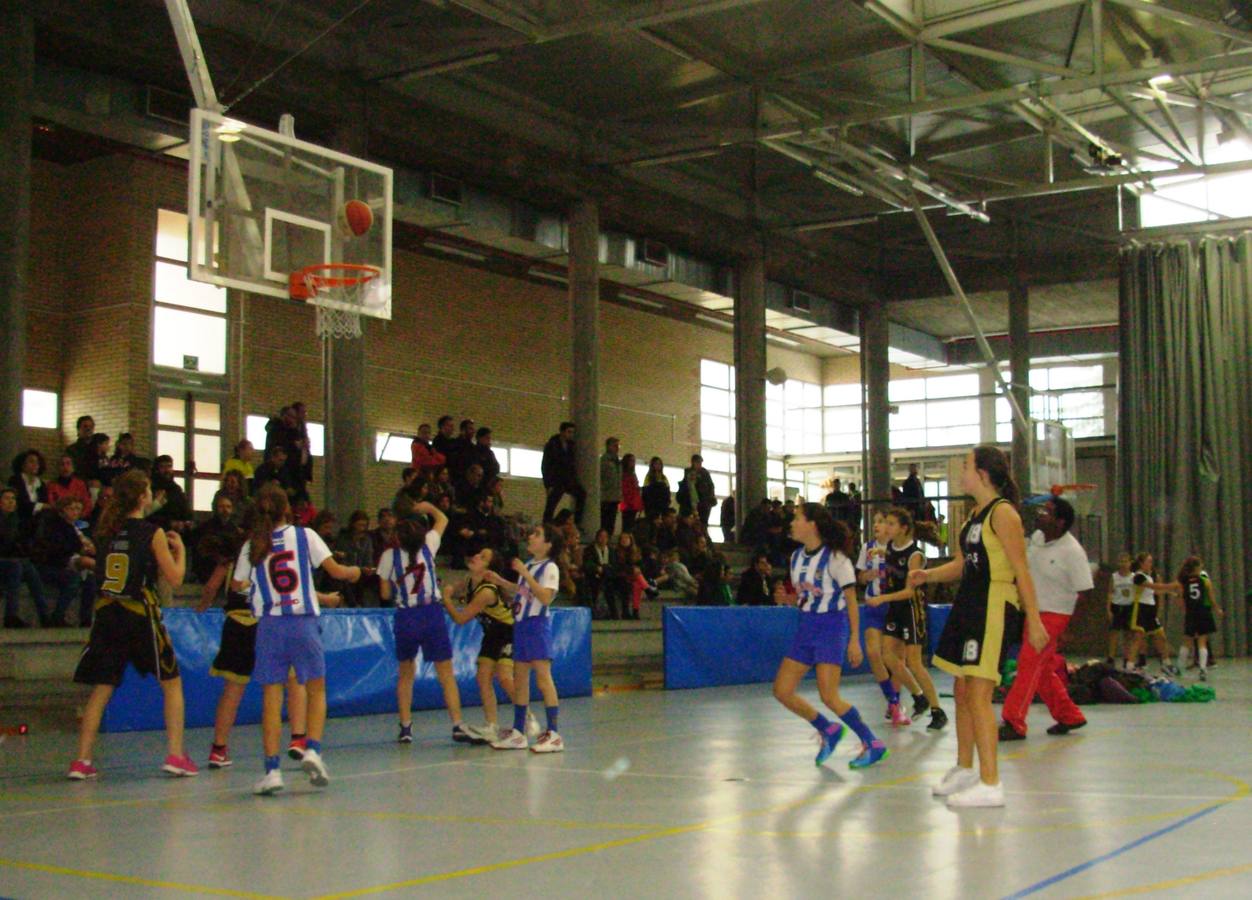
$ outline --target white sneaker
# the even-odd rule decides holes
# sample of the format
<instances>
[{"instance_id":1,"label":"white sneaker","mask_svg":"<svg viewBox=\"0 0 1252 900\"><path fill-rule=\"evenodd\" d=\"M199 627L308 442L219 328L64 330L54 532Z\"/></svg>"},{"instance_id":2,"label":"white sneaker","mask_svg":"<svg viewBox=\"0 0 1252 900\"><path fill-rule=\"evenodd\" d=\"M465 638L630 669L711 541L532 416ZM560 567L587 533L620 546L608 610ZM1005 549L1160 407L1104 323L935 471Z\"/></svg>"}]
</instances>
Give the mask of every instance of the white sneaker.
<instances>
[{"instance_id":1,"label":"white sneaker","mask_svg":"<svg viewBox=\"0 0 1252 900\"><path fill-rule=\"evenodd\" d=\"M1002 807L1006 804L1002 784L990 785L984 783L980 780L976 780L974 784L947 797L947 805L951 808L979 808Z\"/></svg>"},{"instance_id":2,"label":"white sneaker","mask_svg":"<svg viewBox=\"0 0 1252 900\"><path fill-rule=\"evenodd\" d=\"M531 752L536 753L550 753L563 752L565 748L562 737L555 731L545 731L538 739L536 743L530 747Z\"/></svg>"},{"instance_id":3,"label":"white sneaker","mask_svg":"<svg viewBox=\"0 0 1252 900\"><path fill-rule=\"evenodd\" d=\"M255 784L253 793L257 795L271 796L283 790L284 786L284 781L281 770L275 769L267 772L264 777Z\"/></svg>"},{"instance_id":4,"label":"white sneaker","mask_svg":"<svg viewBox=\"0 0 1252 900\"><path fill-rule=\"evenodd\" d=\"M498 735L494 729L488 730L489 726L474 726L466 724L463 727L465 731L471 738L471 744L478 745L485 745L496 739Z\"/></svg>"},{"instance_id":5,"label":"white sneaker","mask_svg":"<svg viewBox=\"0 0 1252 900\"><path fill-rule=\"evenodd\" d=\"M533 740L539 736L541 731L540 725L535 715L528 710L526 717L526 733L529 739Z\"/></svg>"},{"instance_id":6,"label":"white sneaker","mask_svg":"<svg viewBox=\"0 0 1252 900\"><path fill-rule=\"evenodd\" d=\"M482 738L484 742L490 744L499 738L502 732L494 723L485 723L473 730Z\"/></svg>"},{"instance_id":7,"label":"white sneaker","mask_svg":"<svg viewBox=\"0 0 1252 900\"><path fill-rule=\"evenodd\" d=\"M947 797L973 785L980 781L978 773L972 768L966 768L955 766L948 771L940 782L932 788L932 797Z\"/></svg>"},{"instance_id":8,"label":"white sneaker","mask_svg":"<svg viewBox=\"0 0 1252 900\"><path fill-rule=\"evenodd\" d=\"M528 748L529 743L525 735L515 729L510 728L490 744L492 748L498 750L524 750Z\"/></svg>"},{"instance_id":9,"label":"white sneaker","mask_svg":"<svg viewBox=\"0 0 1252 900\"><path fill-rule=\"evenodd\" d=\"M301 765L302 770L306 773L311 783L317 787L326 787L329 783L329 777L328 772L320 755L316 750L306 749Z\"/></svg>"}]
</instances>

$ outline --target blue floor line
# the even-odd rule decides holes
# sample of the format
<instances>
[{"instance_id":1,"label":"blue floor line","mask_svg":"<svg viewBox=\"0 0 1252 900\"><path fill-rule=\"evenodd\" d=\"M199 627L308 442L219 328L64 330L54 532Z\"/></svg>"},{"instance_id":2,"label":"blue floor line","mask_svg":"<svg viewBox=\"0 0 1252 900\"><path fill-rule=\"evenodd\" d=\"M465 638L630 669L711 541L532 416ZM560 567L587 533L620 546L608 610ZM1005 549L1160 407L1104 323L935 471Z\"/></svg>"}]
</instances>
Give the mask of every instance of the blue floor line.
<instances>
[{"instance_id":1,"label":"blue floor line","mask_svg":"<svg viewBox=\"0 0 1252 900\"><path fill-rule=\"evenodd\" d=\"M1003 898L1003 900L1018 900L1037 893L1051 886L1088 870L1100 864L1183 827L1209 814L1226 805L1224 801L1203 809L1122 846L1036 883Z\"/></svg>"}]
</instances>

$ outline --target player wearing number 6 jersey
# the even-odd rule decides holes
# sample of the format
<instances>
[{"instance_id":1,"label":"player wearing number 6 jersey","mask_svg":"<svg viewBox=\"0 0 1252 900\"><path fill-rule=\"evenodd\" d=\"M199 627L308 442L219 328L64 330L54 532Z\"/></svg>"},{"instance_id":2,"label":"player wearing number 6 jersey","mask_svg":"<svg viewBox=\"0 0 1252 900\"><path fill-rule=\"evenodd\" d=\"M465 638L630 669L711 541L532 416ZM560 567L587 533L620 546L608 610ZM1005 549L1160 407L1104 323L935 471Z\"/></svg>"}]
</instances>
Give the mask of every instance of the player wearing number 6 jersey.
<instances>
[{"instance_id":1,"label":"player wearing number 6 jersey","mask_svg":"<svg viewBox=\"0 0 1252 900\"><path fill-rule=\"evenodd\" d=\"M801 609L793 644L780 665L773 686L774 696L782 705L814 726L822 742L815 763L820 766L830 757L848 727L862 740L862 752L849 763L852 768L866 768L888 757L888 751L864 723L857 709L840 696L839 685L844 659L855 668L862 660L855 572L849 557L849 531L820 504L808 502L797 508L791 527L791 538L804 545L791 556L790 575L794 591L782 595ZM796 692L802 678L816 665L820 699L843 723L832 723Z\"/></svg>"},{"instance_id":2,"label":"player wearing number 6 jersey","mask_svg":"<svg viewBox=\"0 0 1252 900\"><path fill-rule=\"evenodd\" d=\"M290 524L290 507L284 490L268 484L257 495L250 538L240 552L232 582L232 590L247 591L257 623L253 679L263 686L262 732L265 758L265 775L254 788L256 794L272 795L284 788L279 763L282 697L289 670L294 669L296 681L307 686L307 740L301 766L316 787L330 783L320 752L326 714L325 665L319 620L320 610L313 579L314 569L323 568L332 578L353 583L360 579L360 567L339 565L320 536L310 529Z\"/></svg>"},{"instance_id":3,"label":"player wearing number 6 jersey","mask_svg":"<svg viewBox=\"0 0 1252 900\"><path fill-rule=\"evenodd\" d=\"M154 502L149 479L141 471L133 470L113 481L113 496L106 503L95 535L99 553L96 572L100 587L88 644L82 653L73 680L94 686L82 717L78 755L67 775L72 780L85 780L99 775L90 758L104 711L128 664L142 674L156 674L163 690L168 752L162 770L177 776L196 776L198 767L185 755L183 744L184 702L181 678L170 639L162 622L156 591L158 574L174 587L181 584L185 569L185 550L177 533L164 531L143 518Z\"/></svg>"}]
</instances>

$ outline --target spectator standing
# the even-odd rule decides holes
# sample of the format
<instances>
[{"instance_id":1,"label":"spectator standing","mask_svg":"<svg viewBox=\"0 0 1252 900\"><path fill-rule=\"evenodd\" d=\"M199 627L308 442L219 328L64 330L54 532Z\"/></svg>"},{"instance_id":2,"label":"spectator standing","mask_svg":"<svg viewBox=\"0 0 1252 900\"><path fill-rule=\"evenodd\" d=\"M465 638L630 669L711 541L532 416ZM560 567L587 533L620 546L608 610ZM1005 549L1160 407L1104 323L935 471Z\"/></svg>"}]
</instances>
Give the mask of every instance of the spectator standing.
<instances>
[{"instance_id":1,"label":"spectator standing","mask_svg":"<svg viewBox=\"0 0 1252 900\"><path fill-rule=\"evenodd\" d=\"M768 556L763 553L758 553L754 557L750 566L741 574L736 600L738 606L767 606L773 604L773 588L772 569Z\"/></svg>"},{"instance_id":2,"label":"spectator standing","mask_svg":"<svg viewBox=\"0 0 1252 900\"><path fill-rule=\"evenodd\" d=\"M193 516L185 491L173 476L174 470L172 456L162 455L156 458L151 483L154 499L153 507L148 519L167 531L183 532L191 527Z\"/></svg>"},{"instance_id":3,"label":"spectator standing","mask_svg":"<svg viewBox=\"0 0 1252 900\"><path fill-rule=\"evenodd\" d=\"M447 465L454 483L460 482L464 479L466 471L472 463L475 450L475 422L471 419L464 419L460 423L458 436L454 440L447 454Z\"/></svg>"},{"instance_id":4,"label":"spectator standing","mask_svg":"<svg viewBox=\"0 0 1252 900\"><path fill-rule=\"evenodd\" d=\"M445 455L434 447L431 438L431 425L423 423L419 427L417 436L411 444L412 468L417 471L422 478L427 479L432 478L447 461ZM444 417L450 425L451 417Z\"/></svg>"},{"instance_id":5,"label":"spectator standing","mask_svg":"<svg viewBox=\"0 0 1252 900\"><path fill-rule=\"evenodd\" d=\"M707 528L709 517L712 509L716 504L715 489L710 474L703 467L703 457L699 454L692 454L691 465L684 471L684 478L679 485L679 505L681 514L688 515L694 512L698 515L701 525Z\"/></svg>"},{"instance_id":6,"label":"spectator standing","mask_svg":"<svg viewBox=\"0 0 1252 900\"><path fill-rule=\"evenodd\" d=\"M22 528L29 530L36 515L48 505L48 490L43 478L46 468L44 457L38 450L31 449L19 453L12 462L12 474L7 484L15 491L17 502L17 512Z\"/></svg>"},{"instance_id":7,"label":"spectator standing","mask_svg":"<svg viewBox=\"0 0 1252 900\"><path fill-rule=\"evenodd\" d=\"M720 509L720 526L722 531L724 543L734 543L736 510L734 495L728 495L722 502Z\"/></svg>"},{"instance_id":8,"label":"spectator standing","mask_svg":"<svg viewBox=\"0 0 1252 900\"><path fill-rule=\"evenodd\" d=\"M19 613L19 593L22 583L26 585L41 621L48 617L41 579L30 557L27 536L17 513L17 492L11 487L0 488L0 589L4 602L4 628L28 628L30 624L21 619Z\"/></svg>"},{"instance_id":9,"label":"spectator standing","mask_svg":"<svg viewBox=\"0 0 1252 900\"><path fill-rule=\"evenodd\" d=\"M609 437L605 443L605 450L599 460L600 518L600 527L611 534L615 532L618 509L622 498L622 468L619 453L620 443L617 437Z\"/></svg>"},{"instance_id":10,"label":"spectator standing","mask_svg":"<svg viewBox=\"0 0 1252 900\"><path fill-rule=\"evenodd\" d=\"M919 465L912 462L909 466L909 474L901 488L901 493L904 506L911 511L916 519L921 511L924 500L924 490L922 482L919 476Z\"/></svg>"},{"instance_id":11,"label":"spectator standing","mask_svg":"<svg viewBox=\"0 0 1252 900\"><path fill-rule=\"evenodd\" d=\"M541 466L543 485L547 494L543 518L544 522L551 521L557 507L567 493L575 499L575 518L581 522L586 500L586 490L577 480L575 457L575 423L566 421L561 423L558 433L549 438L544 447Z\"/></svg>"},{"instance_id":12,"label":"spectator standing","mask_svg":"<svg viewBox=\"0 0 1252 900\"><path fill-rule=\"evenodd\" d=\"M65 453L74 460L75 472L81 479L87 480L88 464L93 461L90 448L90 440L95 430L95 423L93 417L89 415L79 416L76 423L77 438L75 442L66 447Z\"/></svg>"},{"instance_id":13,"label":"spectator standing","mask_svg":"<svg viewBox=\"0 0 1252 900\"><path fill-rule=\"evenodd\" d=\"M433 451L443 456L445 460L439 465L446 466L450 465L450 459L455 453L457 439L455 421L451 415L443 415L437 420L437 432L432 442Z\"/></svg>"},{"instance_id":14,"label":"spectator standing","mask_svg":"<svg viewBox=\"0 0 1252 900\"><path fill-rule=\"evenodd\" d=\"M662 458L655 456L650 459L648 472L645 478L642 494L645 514L648 518L655 521L671 508L672 494L672 488L665 473Z\"/></svg>"},{"instance_id":15,"label":"spectator standing","mask_svg":"<svg viewBox=\"0 0 1252 900\"><path fill-rule=\"evenodd\" d=\"M492 430L488 427L484 426L478 428L475 434L475 441L470 456L471 463L479 465L482 469L484 485L499 476L500 470L500 465L492 447L493 441Z\"/></svg>"},{"instance_id":16,"label":"spectator standing","mask_svg":"<svg viewBox=\"0 0 1252 900\"><path fill-rule=\"evenodd\" d=\"M54 505L63 497L70 496L77 498L82 504L82 514L84 518L90 517L93 503L93 499L85 481L74 474L74 459L66 454L60 459L58 477L47 484L47 495L48 503Z\"/></svg>"},{"instance_id":17,"label":"spectator standing","mask_svg":"<svg viewBox=\"0 0 1252 900\"><path fill-rule=\"evenodd\" d=\"M275 450L282 450L280 467L285 475L281 478L268 478L280 481L290 500L294 501L306 493L306 474L311 475L311 460L308 456L307 441L304 435L305 431L292 406L284 406L279 413L268 421L266 427L266 462L273 462L279 458L273 454ZM254 474L254 490L258 492L262 484L257 482Z\"/></svg>"},{"instance_id":18,"label":"spectator standing","mask_svg":"<svg viewBox=\"0 0 1252 900\"><path fill-rule=\"evenodd\" d=\"M832 489L825 497L824 504L836 520L846 522L848 517L850 502L850 497L842 488L841 478L834 478L832 482Z\"/></svg>"},{"instance_id":19,"label":"spectator standing","mask_svg":"<svg viewBox=\"0 0 1252 900\"><path fill-rule=\"evenodd\" d=\"M621 498L620 507L622 514L622 532L633 532L636 519L644 509L644 503L636 471L636 457L632 454L625 454L621 461Z\"/></svg>"},{"instance_id":20,"label":"spectator standing","mask_svg":"<svg viewBox=\"0 0 1252 900\"><path fill-rule=\"evenodd\" d=\"M236 443L232 457L227 460L223 467L223 481L229 472L238 472L242 480L243 486L247 492L251 493L254 474L255 448L249 440L243 439Z\"/></svg>"},{"instance_id":21,"label":"spectator standing","mask_svg":"<svg viewBox=\"0 0 1252 900\"><path fill-rule=\"evenodd\" d=\"M747 513L741 531L739 543L743 545L758 548L767 547L769 535L769 521L771 509L769 498L763 498L758 505Z\"/></svg>"},{"instance_id":22,"label":"spectator standing","mask_svg":"<svg viewBox=\"0 0 1252 900\"><path fill-rule=\"evenodd\" d=\"M612 550L610 546L610 536L606 530L599 529L592 544L585 549L583 562L584 588L583 594L584 604L591 608L594 616L598 608L601 591L604 587L612 566Z\"/></svg>"}]
</instances>

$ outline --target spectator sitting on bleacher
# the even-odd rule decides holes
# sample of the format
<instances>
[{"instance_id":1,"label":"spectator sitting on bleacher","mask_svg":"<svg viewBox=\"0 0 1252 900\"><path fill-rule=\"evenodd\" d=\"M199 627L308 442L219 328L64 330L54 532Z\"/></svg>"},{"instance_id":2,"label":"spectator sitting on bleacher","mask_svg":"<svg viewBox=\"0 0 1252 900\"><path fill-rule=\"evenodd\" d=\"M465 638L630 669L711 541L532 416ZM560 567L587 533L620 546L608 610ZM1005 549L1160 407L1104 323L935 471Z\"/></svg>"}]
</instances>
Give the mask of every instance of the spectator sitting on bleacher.
<instances>
[{"instance_id":1,"label":"spectator sitting on bleacher","mask_svg":"<svg viewBox=\"0 0 1252 900\"><path fill-rule=\"evenodd\" d=\"M17 513L22 526L29 533L35 516L48 505L47 487L42 478L46 468L44 457L38 450L30 449L17 454L12 463L12 475L8 481L8 486L14 490L17 500Z\"/></svg>"},{"instance_id":2,"label":"spectator sitting on bleacher","mask_svg":"<svg viewBox=\"0 0 1252 900\"><path fill-rule=\"evenodd\" d=\"M115 478L134 468L149 468L144 464L148 462L134 453L134 439L132 433L126 432L119 435L110 461L113 477Z\"/></svg>"},{"instance_id":3,"label":"spectator sitting on bleacher","mask_svg":"<svg viewBox=\"0 0 1252 900\"><path fill-rule=\"evenodd\" d=\"M173 461L170 455L161 455L156 458L151 484L154 501L148 520L167 530L183 532L191 528L193 516L185 491L173 476Z\"/></svg>"},{"instance_id":4,"label":"spectator sitting on bleacher","mask_svg":"<svg viewBox=\"0 0 1252 900\"><path fill-rule=\"evenodd\" d=\"M450 469L446 466L438 471L436 478L431 484L429 492L430 501L439 507L441 499L447 499L448 503L447 508L441 507L445 512L456 503L457 496Z\"/></svg>"},{"instance_id":5,"label":"spectator sitting on bleacher","mask_svg":"<svg viewBox=\"0 0 1252 900\"><path fill-rule=\"evenodd\" d=\"M580 595L584 605L591 607L594 616L598 611L600 595L611 568L612 560L612 550L610 546L610 536L605 529L599 529L592 544L583 550L583 562L584 588Z\"/></svg>"},{"instance_id":6,"label":"spectator sitting on bleacher","mask_svg":"<svg viewBox=\"0 0 1252 900\"><path fill-rule=\"evenodd\" d=\"M336 540L338 529L336 516L329 510L318 511L308 527L320 536L328 548L332 548ZM314 573L314 588L320 593L332 593L338 591L340 583L319 567Z\"/></svg>"},{"instance_id":7,"label":"spectator sitting on bleacher","mask_svg":"<svg viewBox=\"0 0 1252 900\"><path fill-rule=\"evenodd\" d=\"M493 501L493 509L496 514L503 515L505 507L504 490L504 481L498 476L490 479L486 479L484 483L484 489L487 495L491 497Z\"/></svg>"},{"instance_id":8,"label":"spectator sitting on bleacher","mask_svg":"<svg viewBox=\"0 0 1252 900\"><path fill-rule=\"evenodd\" d=\"M657 580L657 586L677 592L681 600L689 603L695 600L699 586L684 563L682 562L676 549L670 549L661 556L664 561L664 572Z\"/></svg>"},{"instance_id":9,"label":"spectator sitting on bleacher","mask_svg":"<svg viewBox=\"0 0 1252 900\"><path fill-rule=\"evenodd\" d=\"M95 429L95 423L93 417L89 415L79 416L76 422L77 440L65 448L65 453L74 460L75 468L75 474L87 481L88 466L93 460L91 454L90 441Z\"/></svg>"},{"instance_id":10,"label":"spectator sitting on bleacher","mask_svg":"<svg viewBox=\"0 0 1252 900\"><path fill-rule=\"evenodd\" d=\"M231 500L233 510L232 515L233 519L237 524L241 524L251 504L251 499L247 490L245 480L240 470L232 469L224 473L216 496L226 496Z\"/></svg>"},{"instance_id":11,"label":"spectator sitting on bleacher","mask_svg":"<svg viewBox=\"0 0 1252 900\"><path fill-rule=\"evenodd\" d=\"M630 532L624 532L619 535L613 549L612 563L605 591L608 609L608 618L613 619L631 618L631 603L632 589L641 556Z\"/></svg>"},{"instance_id":12,"label":"spectator sitting on bleacher","mask_svg":"<svg viewBox=\"0 0 1252 900\"><path fill-rule=\"evenodd\" d=\"M112 444L110 436L96 431L92 436L89 442L87 461L87 474L84 480L90 485L93 481L102 486L109 486L118 473L118 469L114 467L111 455Z\"/></svg>"},{"instance_id":13,"label":"spectator sitting on bleacher","mask_svg":"<svg viewBox=\"0 0 1252 900\"><path fill-rule=\"evenodd\" d=\"M377 566L377 561L385 550L394 548L399 546L396 530L397 520L395 512L389 507L383 507L378 510L377 517L377 527L370 532L373 550L373 561L371 565Z\"/></svg>"},{"instance_id":14,"label":"spectator sitting on bleacher","mask_svg":"<svg viewBox=\"0 0 1252 900\"><path fill-rule=\"evenodd\" d=\"M773 589L771 564L767 555L759 552L754 557L750 566L740 575L736 604L743 606L764 606L773 604Z\"/></svg>"},{"instance_id":15,"label":"spectator sitting on bleacher","mask_svg":"<svg viewBox=\"0 0 1252 900\"><path fill-rule=\"evenodd\" d=\"M679 517L676 530L677 534L678 547L685 561L691 567L691 557L698 539L702 538L704 533L701 527L701 523L697 513L693 512L688 515Z\"/></svg>"},{"instance_id":16,"label":"spectator sitting on bleacher","mask_svg":"<svg viewBox=\"0 0 1252 900\"><path fill-rule=\"evenodd\" d=\"M66 495L55 507L43 509L37 517L31 549L31 555L42 581L55 589L57 600L52 615L48 616L46 610L39 610L41 626L67 627L65 614L77 595L79 602L79 627L87 627L91 621L95 592L93 571L95 567L94 546L81 533L76 525L81 513L81 502L76 498Z\"/></svg>"},{"instance_id":17,"label":"spectator sitting on bleacher","mask_svg":"<svg viewBox=\"0 0 1252 900\"><path fill-rule=\"evenodd\" d=\"M473 509L484 494L484 475L482 467L477 463L471 463L466 469L460 482L456 484L455 495L455 506L466 511Z\"/></svg>"},{"instance_id":18,"label":"spectator sitting on bleacher","mask_svg":"<svg viewBox=\"0 0 1252 900\"><path fill-rule=\"evenodd\" d=\"M722 531L724 543L734 543L736 511L735 499L733 495L728 495L722 502L719 512L719 523Z\"/></svg>"},{"instance_id":19,"label":"spectator sitting on bleacher","mask_svg":"<svg viewBox=\"0 0 1252 900\"><path fill-rule=\"evenodd\" d=\"M656 526L655 537L655 545L662 554L679 549L681 545L677 513L672 508L666 510L660 518Z\"/></svg>"},{"instance_id":20,"label":"spectator sitting on bleacher","mask_svg":"<svg viewBox=\"0 0 1252 900\"><path fill-rule=\"evenodd\" d=\"M82 514L84 518L90 517L93 505L93 499L85 481L74 474L74 460L66 453L60 460L58 477L47 484L47 496L49 504L54 505L63 497L68 496L76 497L82 504Z\"/></svg>"},{"instance_id":21,"label":"spectator sitting on bleacher","mask_svg":"<svg viewBox=\"0 0 1252 900\"><path fill-rule=\"evenodd\" d=\"M757 548L766 547L768 543L769 533L769 524L771 504L768 498L762 498L758 505L747 512L738 540L741 545Z\"/></svg>"},{"instance_id":22,"label":"spectator sitting on bleacher","mask_svg":"<svg viewBox=\"0 0 1252 900\"><path fill-rule=\"evenodd\" d=\"M214 497L212 516L196 527L191 533L189 544L192 549L191 569L196 581L205 585L218 565L231 559L232 548L237 552L244 542L245 535L235 516L234 502L231 496L220 489Z\"/></svg>"},{"instance_id":23,"label":"spectator sitting on bleacher","mask_svg":"<svg viewBox=\"0 0 1252 900\"><path fill-rule=\"evenodd\" d=\"M347 528L341 530L331 548L337 561L342 565L351 567L356 566L361 569L361 581L353 583L344 583L341 589L343 593L345 607L356 608L362 606L364 597L363 581L376 573L373 542L369 531L370 517L364 510L356 510L350 516Z\"/></svg>"},{"instance_id":24,"label":"spectator sitting on bleacher","mask_svg":"<svg viewBox=\"0 0 1252 900\"><path fill-rule=\"evenodd\" d=\"M287 451L282 445L275 445L266 450L266 461L254 471L252 492L254 497L263 486L271 482L276 482L287 493L289 500L294 498L296 494L296 488L291 479L291 475L287 465Z\"/></svg>"},{"instance_id":25,"label":"spectator sitting on bleacher","mask_svg":"<svg viewBox=\"0 0 1252 900\"><path fill-rule=\"evenodd\" d=\"M431 441L431 428L429 424L424 423L419 426L417 435L411 445L411 466L422 478L429 478L434 476L438 469L446 464L446 456L434 448ZM450 417L445 417L451 423Z\"/></svg>"},{"instance_id":26,"label":"spectator sitting on bleacher","mask_svg":"<svg viewBox=\"0 0 1252 900\"><path fill-rule=\"evenodd\" d=\"M493 439L492 430L485 426L477 429L475 436L475 442L469 455L470 463L479 465L482 469L484 485L499 475L500 465L492 447Z\"/></svg>"},{"instance_id":27,"label":"spectator sitting on bleacher","mask_svg":"<svg viewBox=\"0 0 1252 900\"><path fill-rule=\"evenodd\" d=\"M223 482L226 475L232 472L237 472L240 476L244 488L248 493L252 493L252 481L255 470L255 448L249 440L243 439L236 443L232 457L226 461L223 467Z\"/></svg>"},{"instance_id":28,"label":"spectator sitting on bleacher","mask_svg":"<svg viewBox=\"0 0 1252 900\"><path fill-rule=\"evenodd\" d=\"M22 583L26 585L40 619L46 619L47 610L43 592L42 582L29 555L28 537L17 514L17 492L12 488L6 487L0 490L0 588L4 601L4 628L26 628L30 625L19 617L19 593Z\"/></svg>"}]
</instances>

